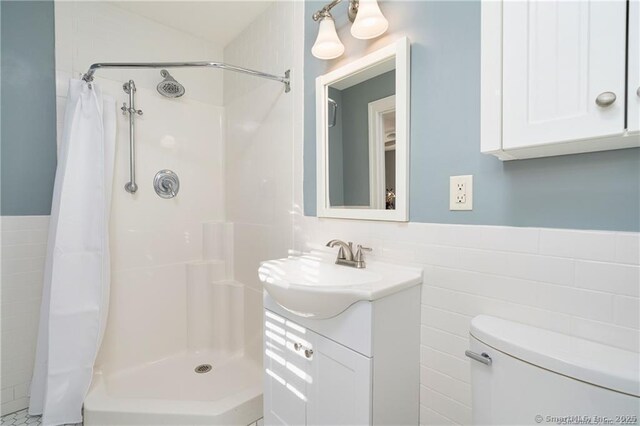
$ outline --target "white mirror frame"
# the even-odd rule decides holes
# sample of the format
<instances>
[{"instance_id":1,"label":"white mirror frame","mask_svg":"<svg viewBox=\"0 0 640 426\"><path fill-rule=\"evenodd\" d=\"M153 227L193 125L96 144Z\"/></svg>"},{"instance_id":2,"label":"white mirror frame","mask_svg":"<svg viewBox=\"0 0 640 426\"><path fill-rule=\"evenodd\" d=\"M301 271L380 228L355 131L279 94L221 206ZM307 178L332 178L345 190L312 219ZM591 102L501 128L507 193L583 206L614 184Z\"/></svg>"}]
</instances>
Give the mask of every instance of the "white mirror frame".
<instances>
[{"instance_id":1,"label":"white mirror frame","mask_svg":"<svg viewBox=\"0 0 640 426\"><path fill-rule=\"evenodd\" d=\"M316 80L316 107L317 195L317 216L321 217L408 222L409 202L409 135L410 123L409 119L410 97L410 41L404 37L391 44L319 77ZM331 207L329 202L328 161L328 140L327 117L328 87L332 84L358 73L362 74L362 81L369 79L366 70L395 56L396 140L396 204L394 210L361 208L349 208Z\"/></svg>"}]
</instances>

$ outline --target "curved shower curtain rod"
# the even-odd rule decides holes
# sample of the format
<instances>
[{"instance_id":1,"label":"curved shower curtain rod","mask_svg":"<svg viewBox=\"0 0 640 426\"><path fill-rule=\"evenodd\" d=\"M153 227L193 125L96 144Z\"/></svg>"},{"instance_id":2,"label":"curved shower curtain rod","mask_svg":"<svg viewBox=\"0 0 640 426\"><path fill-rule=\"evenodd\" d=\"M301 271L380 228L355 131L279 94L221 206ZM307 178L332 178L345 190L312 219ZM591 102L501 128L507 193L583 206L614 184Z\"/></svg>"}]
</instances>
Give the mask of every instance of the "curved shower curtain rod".
<instances>
[{"instance_id":1,"label":"curved shower curtain rod","mask_svg":"<svg viewBox=\"0 0 640 426\"><path fill-rule=\"evenodd\" d=\"M284 76L279 76L219 62L160 62L138 63L98 63L92 64L87 72L83 75L82 79L87 82L93 81L95 72L99 69L104 68L127 68L131 69L152 68L181 68L204 67L223 69L246 74L281 82L285 85L285 93L290 92L290 70L286 71Z\"/></svg>"}]
</instances>

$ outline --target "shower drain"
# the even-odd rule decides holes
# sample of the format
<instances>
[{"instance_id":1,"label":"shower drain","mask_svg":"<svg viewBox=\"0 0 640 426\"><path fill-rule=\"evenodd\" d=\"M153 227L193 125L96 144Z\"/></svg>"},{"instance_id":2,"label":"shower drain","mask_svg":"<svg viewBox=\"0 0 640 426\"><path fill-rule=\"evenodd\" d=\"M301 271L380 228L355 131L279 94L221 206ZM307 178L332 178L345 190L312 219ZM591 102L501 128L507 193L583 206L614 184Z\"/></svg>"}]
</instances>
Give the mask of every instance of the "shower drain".
<instances>
[{"instance_id":1,"label":"shower drain","mask_svg":"<svg viewBox=\"0 0 640 426\"><path fill-rule=\"evenodd\" d=\"M212 370L212 366L209 364L202 364L195 367L194 371L197 373L201 374L206 373Z\"/></svg>"}]
</instances>

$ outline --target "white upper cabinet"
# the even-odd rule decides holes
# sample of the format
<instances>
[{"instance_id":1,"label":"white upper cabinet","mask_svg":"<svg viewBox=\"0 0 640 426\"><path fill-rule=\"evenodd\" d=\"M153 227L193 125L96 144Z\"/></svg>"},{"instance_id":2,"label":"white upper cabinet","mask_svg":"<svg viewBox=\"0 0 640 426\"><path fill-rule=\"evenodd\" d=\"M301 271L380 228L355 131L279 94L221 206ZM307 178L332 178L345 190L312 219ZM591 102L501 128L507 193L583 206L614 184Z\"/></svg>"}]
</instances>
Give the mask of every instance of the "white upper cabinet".
<instances>
[{"instance_id":1,"label":"white upper cabinet","mask_svg":"<svg viewBox=\"0 0 640 426\"><path fill-rule=\"evenodd\" d=\"M629 45L628 68L628 128L629 132L636 132L640 131L640 0L631 0L629 4Z\"/></svg>"},{"instance_id":2,"label":"white upper cabinet","mask_svg":"<svg viewBox=\"0 0 640 426\"><path fill-rule=\"evenodd\" d=\"M606 1L521 1L505 2L503 8L503 146L508 149L563 141L606 136L622 133L624 129L625 65L626 35L625 26L626 4L624 0ZM605 106L597 106L599 96L603 99L608 96Z\"/></svg>"},{"instance_id":3,"label":"white upper cabinet","mask_svg":"<svg viewBox=\"0 0 640 426\"><path fill-rule=\"evenodd\" d=\"M627 0L592 1L586 0L562 0L550 1L484 1L482 7L482 152L493 154L504 160L567 154L638 146L638 136L628 135L627 115L632 112L626 108L627 84ZM635 81L637 78L638 42L636 38L636 50L628 55L636 60ZM637 129L637 104L635 120Z\"/></svg>"}]
</instances>

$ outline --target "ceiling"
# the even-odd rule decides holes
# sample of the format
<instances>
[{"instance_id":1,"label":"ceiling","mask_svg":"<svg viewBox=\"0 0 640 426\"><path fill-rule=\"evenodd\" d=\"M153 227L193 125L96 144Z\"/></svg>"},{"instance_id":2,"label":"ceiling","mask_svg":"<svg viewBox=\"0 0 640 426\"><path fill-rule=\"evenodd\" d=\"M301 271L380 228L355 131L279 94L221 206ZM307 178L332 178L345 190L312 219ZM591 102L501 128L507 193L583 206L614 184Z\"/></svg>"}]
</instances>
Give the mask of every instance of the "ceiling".
<instances>
[{"instance_id":1,"label":"ceiling","mask_svg":"<svg viewBox=\"0 0 640 426\"><path fill-rule=\"evenodd\" d=\"M145 17L162 24L213 42L223 47L235 38L254 20L274 2L267 0L257 1L231 0L225 1L214 0L204 1L138 1L126 0L110 2L115 6Z\"/></svg>"}]
</instances>

